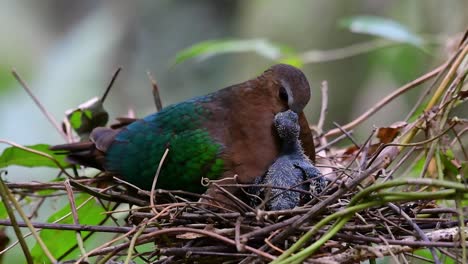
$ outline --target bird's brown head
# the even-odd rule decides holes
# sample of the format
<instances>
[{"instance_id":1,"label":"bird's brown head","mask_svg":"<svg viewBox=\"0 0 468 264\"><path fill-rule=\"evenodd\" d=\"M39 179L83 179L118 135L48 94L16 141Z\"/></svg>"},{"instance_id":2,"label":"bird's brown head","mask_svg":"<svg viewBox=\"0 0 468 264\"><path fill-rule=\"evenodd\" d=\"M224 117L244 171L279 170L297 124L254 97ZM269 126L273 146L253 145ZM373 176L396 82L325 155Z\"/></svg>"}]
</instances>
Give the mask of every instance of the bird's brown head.
<instances>
[{"instance_id":1,"label":"bird's brown head","mask_svg":"<svg viewBox=\"0 0 468 264\"><path fill-rule=\"evenodd\" d=\"M262 74L266 76L273 82L278 98L287 105L288 108L297 113L301 113L307 104L310 99L310 87L306 77L302 71L290 65L282 64L278 64L271 67Z\"/></svg>"}]
</instances>

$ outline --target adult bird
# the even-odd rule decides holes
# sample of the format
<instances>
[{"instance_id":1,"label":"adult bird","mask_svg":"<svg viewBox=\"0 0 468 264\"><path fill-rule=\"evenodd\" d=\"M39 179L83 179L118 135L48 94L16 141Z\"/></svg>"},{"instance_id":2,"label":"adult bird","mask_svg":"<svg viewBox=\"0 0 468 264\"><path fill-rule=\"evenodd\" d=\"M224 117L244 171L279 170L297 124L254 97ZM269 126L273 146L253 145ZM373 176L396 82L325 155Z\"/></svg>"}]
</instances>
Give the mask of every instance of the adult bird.
<instances>
[{"instance_id":1,"label":"adult bird","mask_svg":"<svg viewBox=\"0 0 468 264\"><path fill-rule=\"evenodd\" d=\"M74 143L54 146L53 150L65 151L70 162L99 169L115 175L143 189L150 190L156 170L167 147L169 151L157 180L157 188L173 190L178 189L201 193L207 189L201 183L202 176L212 179L228 178L227 183L233 183L234 174L239 183L252 183L257 176L263 175L278 156L280 149L280 142L276 131L272 125L275 114L289 109L298 114L301 131L300 137L306 154L313 160L315 155L313 140L307 121L302 111L310 99L310 89L308 81L302 71L290 65L279 64L273 66L255 78L220 90L213 93L171 105L158 112L118 129L98 127L92 131L89 142ZM216 192L210 194L217 196Z\"/></svg>"}]
</instances>

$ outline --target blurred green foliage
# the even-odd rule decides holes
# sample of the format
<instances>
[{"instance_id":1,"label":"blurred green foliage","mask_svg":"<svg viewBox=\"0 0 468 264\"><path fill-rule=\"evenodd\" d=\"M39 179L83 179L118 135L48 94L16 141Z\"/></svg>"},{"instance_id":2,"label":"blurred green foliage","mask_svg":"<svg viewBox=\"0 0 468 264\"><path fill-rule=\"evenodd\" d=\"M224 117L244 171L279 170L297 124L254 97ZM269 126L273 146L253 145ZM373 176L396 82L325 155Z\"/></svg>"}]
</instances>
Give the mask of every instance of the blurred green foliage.
<instances>
[{"instance_id":1,"label":"blurred green foliage","mask_svg":"<svg viewBox=\"0 0 468 264\"><path fill-rule=\"evenodd\" d=\"M77 240L76 231L71 231L47 229L41 231L40 236L43 240L53 256L57 258L70 251L65 259L75 259L79 257L79 252L76 248ZM86 225L98 225L106 218L105 211L101 205L93 198L90 199L91 196L87 194L81 193L76 196L75 202L77 209L79 224ZM50 216L47 221L48 223L52 223L68 215L67 217L62 220L58 221L58 223L65 224L75 224L71 212L71 208L69 204L66 204L65 206ZM31 253L37 263L47 263L48 260L38 243L32 249ZM81 236L84 237L91 232L81 232ZM69 251L74 248L76 250Z\"/></svg>"},{"instance_id":2,"label":"blurred green foliage","mask_svg":"<svg viewBox=\"0 0 468 264\"><path fill-rule=\"evenodd\" d=\"M7 91L7 90L12 88L14 87L13 85L15 81L12 77L11 79L11 71L7 66L3 65L0 64L0 96L4 95Z\"/></svg>"},{"instance_id":3,"label":"blurred green foliage","mask_svg":"<svg viewBox=\"0 0 468 264\"><path fill-rule=\"evenodd\" d=\"M297 53L291 48L282 44L277 44L265 39L249 39L247 40L235 39L229 40L218 40L204 41L193 45L177 53L173 63L178 64L192 58L202 60L217 55L232 53L249 52L253 52L265 58L275 61L280 62L283 60L287 61L297 67L301 67L302 65Z\"/></svg>"},{"instance_id":4,"label":"blurred green foliage","mask_svg":"<svg viewBox=\"0 0 468 264\"><path fill-rule=\"evenodd\" d=\"M232 39L230 40L216 40L204 41L195 44L177 53L174 60L176 65L187 60L195 58L201 60L217 55L233 53L249 52L253 52L263 57L273 61L287 63L300 68L305 64L299 53L286 44L277 44L265 39ZM392 20L374 16L356 16L341 20L338 24L342 27L352 32L370 35L383 38L405 44L411 44L422 49L424 43L423 39L403 25L397 22ZM418 61L411 56L415 51L404 48L393 49L394 53L383 57L388 60L388 65L406 65L402 68L398 67L394 67L396 74L402 74L410 72ZM395 54L396 51L401 54Z\"/></svg>"},{"instance_id":5,"label":"blurred green foliage","mask_svg":"<svg viewBox=\"0 0 468 264\"><path fill-rule=\"evenodd\" d=\"M381 17L373 16L356 16L343 19L338 22L340 26L350 30L351 32L358 33L367 34L380 37L399 42L412 44L416 46L422 46L424 42L422 38L410 30L405 26L393 20Z\"/></svg>"}]
</instances>

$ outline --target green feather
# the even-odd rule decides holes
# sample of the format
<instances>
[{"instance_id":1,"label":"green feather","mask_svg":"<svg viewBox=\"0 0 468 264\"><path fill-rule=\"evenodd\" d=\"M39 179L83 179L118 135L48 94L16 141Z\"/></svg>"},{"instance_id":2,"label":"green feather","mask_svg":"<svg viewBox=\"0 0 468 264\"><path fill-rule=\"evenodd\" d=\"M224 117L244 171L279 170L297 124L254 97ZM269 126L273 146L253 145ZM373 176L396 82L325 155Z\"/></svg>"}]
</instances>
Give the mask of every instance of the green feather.
<instances>
[{"instance_id":1,"label":"green feather","mask_svg":"<svg viewBox=\"0 0 468 264\"><path fill-rule=\"evenodd\" d=\"M224 171L224 161L219 157L224 147L214 140L207 129L203 127L203 123L212 115L211 110L204 107L200 102L208 102L208 98L199 98L189 101L170 106L157 113L131 124L119 133L107 151L105 166L107 170L115 172L122 176L127 181L139 187L147 190L151 188L155 173L165 149L169 147L169 153L164 163L157 182L157 188L170 189L182 189L194 192L203 192L206 188L201 185L201 177L207 177L211 179L219 177Z\"/></svg>"}]
</instances>

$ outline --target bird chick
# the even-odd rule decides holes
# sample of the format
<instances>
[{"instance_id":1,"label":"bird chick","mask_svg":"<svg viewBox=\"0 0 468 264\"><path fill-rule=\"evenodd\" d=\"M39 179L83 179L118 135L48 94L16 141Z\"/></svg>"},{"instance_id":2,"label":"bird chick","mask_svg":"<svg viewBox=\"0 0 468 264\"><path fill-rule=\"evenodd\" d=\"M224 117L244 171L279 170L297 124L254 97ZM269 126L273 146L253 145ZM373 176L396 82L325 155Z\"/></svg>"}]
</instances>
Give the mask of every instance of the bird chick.
<instances>
[{"instance_id":1,"label":"bird chick","mask_svg":"<svg viewBox=\"0 0 468 264\"><path fill-rule=\"evenodd\" d=\"M281 141L281 146L280 155L270 167L265 175L260 177L256 178L255 184L268 185L272 187L265 188L251 187L251 193L260 197L267 199L265 205L267 210L280 210L291 209L301 204L301 201L308 198L303 192L292 190L293 189L307 191L314 195L318 194L324 189L326 182L317 168L313 166L309 158L305 155L299 139L300 129L298 121L298 115L292 111L288 110L275 115L274 121L274 125Z\"/></svg>"}]
</instances>

